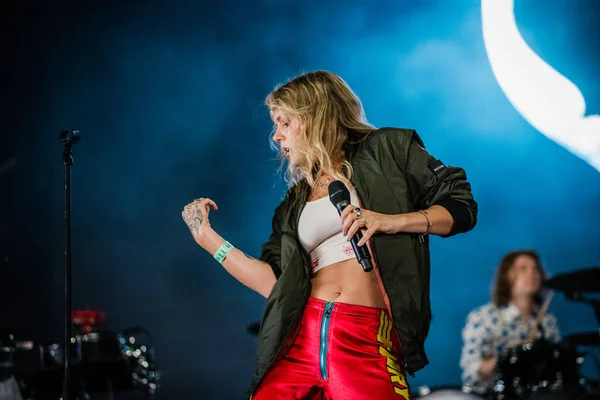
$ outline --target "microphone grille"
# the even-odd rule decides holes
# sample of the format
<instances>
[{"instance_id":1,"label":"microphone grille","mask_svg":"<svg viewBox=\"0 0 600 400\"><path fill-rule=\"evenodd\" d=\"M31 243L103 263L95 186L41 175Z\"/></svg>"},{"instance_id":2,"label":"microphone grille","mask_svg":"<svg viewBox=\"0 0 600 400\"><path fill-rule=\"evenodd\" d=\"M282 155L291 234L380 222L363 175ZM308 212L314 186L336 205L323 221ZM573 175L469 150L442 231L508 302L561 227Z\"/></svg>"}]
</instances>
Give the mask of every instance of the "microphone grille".
<instances>
[{"instance_id":1,"label":"microphone grille","mask_svg":"<svg viewBox=\"0 0 600 400\"><path fill-rule=\"evenodd\" d=\"M329 196L332 203L336 205L345 200L349 203L350 201L350 194L346 186L343 182L337 180L330 183L328 187Z\"/></svg>"}]
</instances>

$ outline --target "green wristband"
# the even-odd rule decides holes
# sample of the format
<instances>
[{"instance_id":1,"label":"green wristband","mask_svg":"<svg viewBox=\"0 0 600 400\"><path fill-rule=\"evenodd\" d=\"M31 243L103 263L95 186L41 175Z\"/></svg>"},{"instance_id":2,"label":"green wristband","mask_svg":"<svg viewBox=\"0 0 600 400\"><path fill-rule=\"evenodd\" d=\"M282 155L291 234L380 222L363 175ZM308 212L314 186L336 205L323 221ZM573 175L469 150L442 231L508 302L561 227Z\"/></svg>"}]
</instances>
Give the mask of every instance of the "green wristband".
<instances>
[{"instance_id":1,"label":"green wristband","mask_svg":"<svg viewBox=\"0 0 600 400\"><path fill-rule=\"evenodd\" d=\"M227 241L225 241L219 248L213 257L221 264L228 254L234 247Z\"/></svg>"}]
</instances>

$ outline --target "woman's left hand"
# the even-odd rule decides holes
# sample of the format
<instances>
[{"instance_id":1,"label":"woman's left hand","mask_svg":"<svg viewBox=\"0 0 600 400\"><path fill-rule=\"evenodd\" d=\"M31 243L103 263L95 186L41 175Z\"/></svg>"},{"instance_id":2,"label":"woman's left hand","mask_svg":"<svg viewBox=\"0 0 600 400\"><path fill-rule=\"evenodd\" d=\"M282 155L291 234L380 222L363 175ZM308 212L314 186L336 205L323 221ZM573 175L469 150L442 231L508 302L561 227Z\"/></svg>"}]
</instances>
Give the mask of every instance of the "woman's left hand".
<instances>
[{"instance_id":1,"label":"woman's left hand","mask_svg":"<svg viewBox=\"0 0 600 400\"><path fill-rule=\"evenodd\" d=\"M359 229L364 229L363 238L358 242L358 246L362 246L370 239L373 234L378 232L392 234L397 232L397 224L395 218L390 215L378 213L372 211L361 209L357 206L350 204L344 210L341 215L344 235L350 240Z\"/></svg>"}]
</instances>

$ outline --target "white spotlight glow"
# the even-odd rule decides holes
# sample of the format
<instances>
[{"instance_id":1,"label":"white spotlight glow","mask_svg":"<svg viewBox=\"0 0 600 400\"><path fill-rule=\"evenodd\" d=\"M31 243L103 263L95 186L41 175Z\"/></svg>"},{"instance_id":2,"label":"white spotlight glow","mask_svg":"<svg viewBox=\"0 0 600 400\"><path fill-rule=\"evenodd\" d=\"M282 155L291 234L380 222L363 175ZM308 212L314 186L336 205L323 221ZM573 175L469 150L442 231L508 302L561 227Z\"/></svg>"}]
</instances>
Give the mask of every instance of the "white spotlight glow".
<instances>
[{"instance_id":1,"label":"white spotlight glow","mask_svg":"<svg viewBox=\"0 0 600 400\"><path fill-rule=\"evenodd\" d=\"M513 0L481 0L483 36L486 49L493 72L501 88L511 103L526 121L543 134L587 162L600 172L600 115L585 116L585 100L580 90L575 85L545 62L529 47L520 34L515 21Z\"/></svg>"}]
</instances>

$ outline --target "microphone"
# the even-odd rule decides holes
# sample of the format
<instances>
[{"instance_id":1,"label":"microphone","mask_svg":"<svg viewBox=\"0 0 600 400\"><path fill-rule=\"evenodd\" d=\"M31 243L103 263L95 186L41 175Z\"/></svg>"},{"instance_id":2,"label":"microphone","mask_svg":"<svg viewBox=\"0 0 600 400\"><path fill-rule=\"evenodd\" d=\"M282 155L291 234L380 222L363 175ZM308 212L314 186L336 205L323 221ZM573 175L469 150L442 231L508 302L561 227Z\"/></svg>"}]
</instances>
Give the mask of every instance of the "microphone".
<instances>
[{"instance_id":1,"label":"microphone","mask_svg":"<svg viewBox=\"0 0 600 400\"><path fill-rule=\"evenodd\" d=\"M329 196L330 200L337 210L340 215L341 215L343 211L350 203L350 194L344 183L338 180L337 180L330 183L328 187ZM371 261L371 257L369 249L366 243L362 246L359 247L357 244L363 237L361 229L359 229L350 240L353 249L357 259L365 272L369 272L374 269Z\"/></svg>"}]
</instances>

